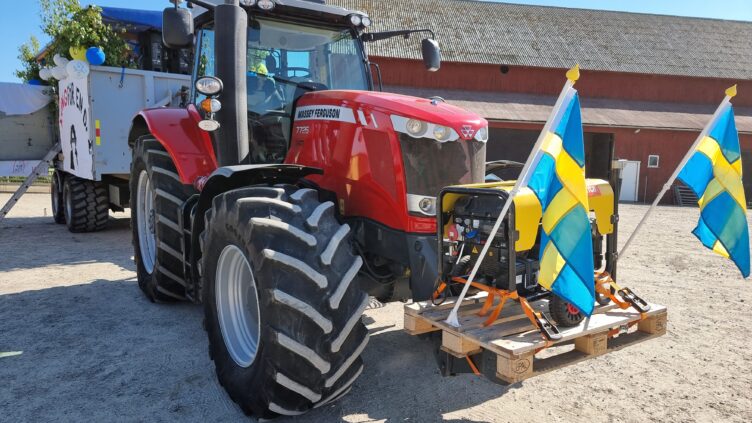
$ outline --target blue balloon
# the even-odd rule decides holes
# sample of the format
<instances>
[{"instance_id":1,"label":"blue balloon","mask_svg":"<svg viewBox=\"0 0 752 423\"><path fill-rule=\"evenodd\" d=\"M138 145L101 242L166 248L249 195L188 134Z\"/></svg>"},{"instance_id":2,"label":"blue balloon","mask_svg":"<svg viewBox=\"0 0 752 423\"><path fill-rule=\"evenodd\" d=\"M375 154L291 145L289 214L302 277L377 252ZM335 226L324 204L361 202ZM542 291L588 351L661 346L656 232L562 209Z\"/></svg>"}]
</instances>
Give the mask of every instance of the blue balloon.
<instances>
[{"instance_id":1,"label":"blue balloon","mask_svg":"<svg viewBox=\"0 0 752 423\"><path fill-rule=\"evenodd\" d=\"M106 57L104 52L101 48L97 47L90 47L86 52L86 58L88 62L92 65L97 66L103 64L105 61L105 57Z\"/></svg>"},{"instance_id":2,"label":"blue balloon","mask_svg":"<svg viewBox=\"0 0 752 423\"><path fill-rule=\"evenodd\" d=\"M32 79L28 81L29 86L30 85L41 86L42 84L42 82L40 80L36 79Z\"/></svg>"}]
</instances>

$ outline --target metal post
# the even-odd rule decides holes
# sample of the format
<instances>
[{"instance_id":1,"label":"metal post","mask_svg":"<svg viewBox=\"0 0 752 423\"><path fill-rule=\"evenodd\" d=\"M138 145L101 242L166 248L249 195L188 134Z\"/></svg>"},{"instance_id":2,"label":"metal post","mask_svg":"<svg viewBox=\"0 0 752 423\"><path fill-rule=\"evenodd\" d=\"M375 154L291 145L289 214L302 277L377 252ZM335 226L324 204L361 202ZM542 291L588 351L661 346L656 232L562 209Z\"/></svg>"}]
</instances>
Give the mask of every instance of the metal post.
<instances>
[{"instance_id":1,"label":"metal post","mask_svg":"<svg viewBox=\"0 0 752 423\"><path fill-rule=\"evenodd\" d=\"M716 120L725 107L736 94L736 85L726 90L726 95L724 99L718 107L710 120L706 125L685 155L682 160L669 179L663 186L661 190L630 236L627 240L619 253L619 259L623 256L633 240L659 202L676 179L683 168L692 156L700 143L705 137L709 131L710 127Z\"/></svg>"},{"instance_id":2,"label":"metal post","mask_svg":"<svg viewBox=\"0 0 752 423\"><path fill-rule=\"evenodd\" d=\"M552 124L553 119L560 108L568 92L574 85L579 75L579 67L577 66L567 73L568 80L561 92L533 148L530 153L520 174L503 206L501 211L488 237L489 241L494 238L515 197L519 190L527 186L528 180L528 174L542 145L546 135L549 131ZM468 290L476 275L481 263L492 243L490 241L485 243L461 292L451 312L446 320L447 323L455 327L460 327L457 315L460 306ZM514 242L511 242L509 248L514 248ZM573 75L570 79L570 71Z\"/></svg>"}]
</instances>

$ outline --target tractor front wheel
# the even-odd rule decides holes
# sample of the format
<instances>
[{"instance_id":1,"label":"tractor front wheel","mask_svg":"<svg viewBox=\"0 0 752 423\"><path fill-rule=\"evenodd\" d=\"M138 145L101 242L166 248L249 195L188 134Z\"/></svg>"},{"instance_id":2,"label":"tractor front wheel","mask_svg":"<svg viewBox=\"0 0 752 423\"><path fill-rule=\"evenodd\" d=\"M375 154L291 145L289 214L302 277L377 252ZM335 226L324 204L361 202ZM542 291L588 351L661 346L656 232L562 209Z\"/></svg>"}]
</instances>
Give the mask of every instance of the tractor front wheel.
<instances>
[{"instance_id":1,"label":"tractor front wheel","mask_svg":"<svg viewBox=\"0 0 752 423\"><path fill-rule=\"evenodd\" d=\"M182 230L179 225L182 205L191 194L195 192L192 186L182 184L171 157L160 143L150 135L139 137L134 148L130 179L131 203L131 225L133 234L134 258L136 264L139 287L151 301L169 301L184 300L186 293L186 282L183 263Z\"/></svg>"},{"instance_id":2,"label":"tractor front wheel","mask_svg":"<svg viewBox=\"0 0 752 423\"><path fill-rule=\"evenodd\" d=\"M368 303L368 297L359 287L355 278L363 260L351 252L349 225L340 225L335 218L333 202L319 203L317 191L289 186L264 186L232 190L216 197L212 208L205 214L206 230L201 234L203 297L210 355L215 362L217 377L231 398L247 413L262 418L271 418L281 415L297 415L335 400L347 393L363 368L360 356L368 341L368 332L360 318Z\"/></svg>"}]
</instances>

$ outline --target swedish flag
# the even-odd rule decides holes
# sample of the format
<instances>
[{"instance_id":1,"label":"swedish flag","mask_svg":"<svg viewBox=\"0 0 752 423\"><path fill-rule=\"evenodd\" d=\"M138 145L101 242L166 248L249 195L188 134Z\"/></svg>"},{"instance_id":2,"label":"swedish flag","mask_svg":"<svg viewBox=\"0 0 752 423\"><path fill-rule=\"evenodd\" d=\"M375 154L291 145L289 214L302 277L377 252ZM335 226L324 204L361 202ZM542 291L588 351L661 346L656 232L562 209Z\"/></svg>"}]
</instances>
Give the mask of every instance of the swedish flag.
<instances>
[{"instance_id":1,"label":"swedish flag","mask_svg":"<svg viewBox=\"0 0 752 423\"><path fill-rule=\"evenodd\" d=\"M594 277L593 252L590 223L588 213L588 199L585 178L585 158L579 98L576 90L570 87L554 116L541 148L535 157L529 175L528 186L536 195L541 204L543 212L540 246L540 265L539 284L574 305L587 316L591 316L594 306Z\"/></svg>"},{"instance_id":2,"label":"swedish flag","mask_svg":"<svg viewBox=\"0 0 752 423\"><path fill-rule=\"evenodd\" d=\"M693 154L678 176L681 180L693 190L698 197L701 211L698 224L693 232L704 245L719 254L732 260L737 266L745 278L750 275L750 252L745 197L742 182L742 168L739 139L734 120L733 106L727 102L722 107L716 118L709 126L708 135L703 138Z\"/></svg>"}]
</instances>

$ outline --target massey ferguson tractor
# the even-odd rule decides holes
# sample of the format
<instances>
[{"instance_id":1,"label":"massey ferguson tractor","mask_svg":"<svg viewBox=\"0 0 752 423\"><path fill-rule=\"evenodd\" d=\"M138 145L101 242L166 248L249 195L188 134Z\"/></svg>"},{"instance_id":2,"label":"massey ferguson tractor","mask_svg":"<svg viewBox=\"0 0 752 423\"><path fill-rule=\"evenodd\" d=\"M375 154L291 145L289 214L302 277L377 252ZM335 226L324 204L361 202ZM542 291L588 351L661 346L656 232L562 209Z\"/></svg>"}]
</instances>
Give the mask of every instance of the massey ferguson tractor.
<instances>
[{"instance_id":1,"label":"massey ferguson tractor","mask_svg":"<svg viewBox=\"0 0 752 423\"><path fill-rule=\"evenodd\" d=\"M345 396L364 368L360 358L369 338L361 317L372 295L382 301L430 299L454 290L441 282L464 273L477 257L457 253L457 241L474 238L500 205L474 197L492 190L496 197L505 198L506 191L493 188L452 191L452 210L437 212L437 199L445 187L485 182L487 123L483 118L445 103L441 98L424 99L374 91L374 80L364 44L422 32L432 35L422 41L422 55L429 72L440 68L440 52L430 30L368 32L368 15L308 0L227 0L221 5L195 0L188 3L208 10L194 16L189 9L173 7L164 10L163 41L170 49L196 45L191 103L186 107L143 110L134 118L129 138L133 153L131 184L132 227L139 286L152 301L191 301L203 304L210 351L220 383L245 412L261 418L300 414ZM484 260L482 284L501 280L520 285L522 295L547 295L535 283L536 234L538 222L516 218L527 225L525 234L514 230L513 209L505 230L493 241L496 254ZM553 315L558 324L576 324L578 311L562 303ZM445 220L462 224L463 235L445 247ZM607 235L597 229L615 232L609 215L601 226L594 223L594 240ZM607 182L596 186L597 194L613 204L613 190ZM614 272L614 235L604 253ZM510 247L514 237L524 237L525 253ZM610 159L598 177L611 177Z\"/></svg>"}]
</instances>

